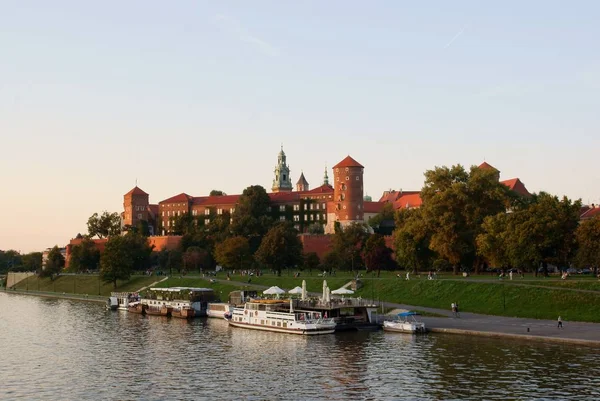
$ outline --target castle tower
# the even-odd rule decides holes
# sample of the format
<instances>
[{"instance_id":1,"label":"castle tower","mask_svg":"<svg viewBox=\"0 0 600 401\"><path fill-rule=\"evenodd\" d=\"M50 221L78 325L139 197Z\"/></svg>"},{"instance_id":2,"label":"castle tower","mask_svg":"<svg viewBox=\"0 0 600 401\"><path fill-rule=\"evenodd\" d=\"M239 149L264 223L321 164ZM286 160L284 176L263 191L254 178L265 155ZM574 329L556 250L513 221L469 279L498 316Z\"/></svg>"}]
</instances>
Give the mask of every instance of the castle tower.
<instances>
[{"instance_id":1,"label":"castle tower","mask_svg":"<svg viewBox=\"0 0 600 401\"><path fill-rule=\"evenodd\" d=\"M339 222L342 227L346 226L354 222L358 222L362 223L364 219L363 200L363 173L364 167L359 163L349 156L348 156L333 167L334 173L334 187L333 212L333 220ZM327 220L334 224L330 219ZM328 231L332 231L330 227Z\"/></svg>"},{"instance_id":2,"label":"castle tower","mask_svg":"<svg viewBox=\"0 0 600 401\"><path fill-rule=\"evenodd\" d=\"M274 171L275 175L275 179L273 181L272 192L283 192L292 191L293 187L292 186L290 175L290 171L289 167L286 163L286 156L283 150L282 146L278 156L278 163Z\"/></svg>"},{"instance_id":3,"label":"castle tower","mask_svg":"<svg viewBox=\"0 0 600 401\"><path fill-rule=\"evenodd\" d=\"M329 185L328 173L327 172L327 167L325 166L324 174L323 185Z\"/></svg>"},{"instance_id":4,"label":"castle tower","mask_svg":"<svg viewBox=\"0 0 600 401\"><path fill-rule=\"evenodd\" d=\"M296 191L300 192L301 191L308 191L309 189L309 185L302 172L301 175L299 179L296 184Z\"/></svg>"},{"instance_id":5,"label":"castle tower","mask_svg":"<svg viewBox=\"0 0 600 401\"><path fill-rule=\"evenodd\" d=\"M133 189L124 195L124 210L122 222L122 226L136 226L139 221L143 220L148 221L149 219L149 195L139 188L136 185Z\"/></svg>"}]
</instances>

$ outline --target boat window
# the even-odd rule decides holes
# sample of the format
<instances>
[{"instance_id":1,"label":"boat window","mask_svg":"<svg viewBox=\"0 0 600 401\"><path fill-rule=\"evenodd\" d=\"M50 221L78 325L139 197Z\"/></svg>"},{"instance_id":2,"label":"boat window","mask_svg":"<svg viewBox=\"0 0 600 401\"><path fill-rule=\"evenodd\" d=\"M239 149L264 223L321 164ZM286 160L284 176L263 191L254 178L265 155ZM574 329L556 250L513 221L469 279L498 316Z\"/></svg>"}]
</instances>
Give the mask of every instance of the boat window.
<instances>
[{"instance_id":1,"label":"boat window","mask_svg":"<svg viewBox=\"0 0 600 401\"><path fill-rule=\"evenodd\" d=\"M286 328L287 326L287 322L283 322L283 327Z\"/></svg>"},{"instance_id":2,"label":"boat window","mask_svg":"<svg viewBox=\"0 0 600 401\"><path fill-rule=\"evenodd\" d=\"M262 319L260 324L263 325L264 325L264 319L263 321Z\"/></svg>"},{"instance_id":3,"label":"boat window","mask_svg":"<svg viewBox=\"0 0 600 401\"><path fill-rule=\"evenodd\" d=\"M281 327L281 322L277 322L277 326L280 327Z\"/></svg>"}]
</instances>

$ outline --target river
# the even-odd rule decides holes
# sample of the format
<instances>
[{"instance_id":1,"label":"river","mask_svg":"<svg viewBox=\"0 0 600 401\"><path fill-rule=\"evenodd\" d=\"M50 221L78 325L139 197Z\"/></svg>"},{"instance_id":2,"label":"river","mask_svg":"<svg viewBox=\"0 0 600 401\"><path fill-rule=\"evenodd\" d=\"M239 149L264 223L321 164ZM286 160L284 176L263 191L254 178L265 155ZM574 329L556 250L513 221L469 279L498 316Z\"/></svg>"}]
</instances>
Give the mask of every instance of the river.
<instances>
[{"instance_id":1,"label":"river","mask_svg":"<svg viewBox=\"0 0 600 401\"><path fill-rule=\"evenodd\" d=\"M314 337L307 337L230 328L223 319L196 319L192 321L107 311L102 304L0 293L0 400L194 400L244 399L253 400L356 400L418 399L422 400L477 399L494 400L523 399L600 400L600 350L595 348L436 334L417 336L379 332L343 333Z\"/></svg>"}]
</instances>

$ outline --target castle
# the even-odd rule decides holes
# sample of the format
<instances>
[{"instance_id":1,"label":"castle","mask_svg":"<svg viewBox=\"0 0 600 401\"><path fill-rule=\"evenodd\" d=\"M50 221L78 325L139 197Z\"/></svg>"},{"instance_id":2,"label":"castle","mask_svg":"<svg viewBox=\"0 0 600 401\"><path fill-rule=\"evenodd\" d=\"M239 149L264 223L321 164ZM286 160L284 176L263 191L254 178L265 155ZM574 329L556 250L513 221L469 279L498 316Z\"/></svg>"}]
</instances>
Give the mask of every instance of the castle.
<instances>
[{"instance_id":1,"label":"castle","mask_svg":"<svg viewBox=\"0 0 600 401\"><path fill-rule=\"evenodd\" d=\"M391 203L395 209L420 207L422 203L419 191L385 191L379 200L375 202L365 199L363 180L364 167L349 155L333 166L333 186L330 182L326 168L322 184L311 190L308 182L302 173L293 189L289 166L282 147L278 155L271 192L267 194L271 200L270 213L275 220L290 221L300 233L306 232L309 226L316 224L322 226L326 234L333 233L336 223L343 227L355 222L364 223L381 211L386 203ZM175 218L189 213L206 224L217 216L227 215L231 218L241 195L201 196L197 197L182 193L161 201L157 204L150 204L148 194L136 186L124 196L124 211L121 215L123 226L135 226L141 221L147 221L151 235L169 236L173 234ZM526 196L530 194L519 178L501 181L512 190ZM485 162L478 167L496 170L499 178L500 172Z\"/></svg>"}]
</instances>

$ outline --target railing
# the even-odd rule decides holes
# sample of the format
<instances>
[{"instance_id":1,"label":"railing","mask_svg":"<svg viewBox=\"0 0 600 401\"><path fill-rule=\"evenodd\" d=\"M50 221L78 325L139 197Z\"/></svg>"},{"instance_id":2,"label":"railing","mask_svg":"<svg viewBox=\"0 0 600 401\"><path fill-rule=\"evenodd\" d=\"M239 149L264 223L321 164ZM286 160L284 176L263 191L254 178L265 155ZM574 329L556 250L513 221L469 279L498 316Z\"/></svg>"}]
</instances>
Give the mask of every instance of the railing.
<instances>
[{"instance_id":1,"label":"railing","mask_svg":"<svg viewBox=\"0 0 600 401\"><path fill-rule=\"evenodd\" d=\"M377 305L372 301L359 298L348 298L346 299L333 299L328 302L324 302L320 299L316 300L304 300L306 301L299 300L294 302L294 308L302 309L303 308L308 308L315 309L313 308L326 309L336 308L351 307L376 307Z\"/></svg>"}]
</instances>

